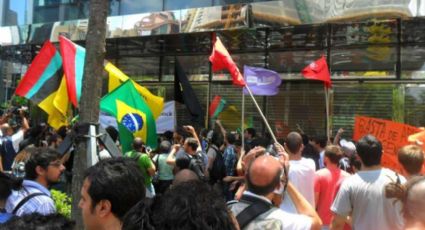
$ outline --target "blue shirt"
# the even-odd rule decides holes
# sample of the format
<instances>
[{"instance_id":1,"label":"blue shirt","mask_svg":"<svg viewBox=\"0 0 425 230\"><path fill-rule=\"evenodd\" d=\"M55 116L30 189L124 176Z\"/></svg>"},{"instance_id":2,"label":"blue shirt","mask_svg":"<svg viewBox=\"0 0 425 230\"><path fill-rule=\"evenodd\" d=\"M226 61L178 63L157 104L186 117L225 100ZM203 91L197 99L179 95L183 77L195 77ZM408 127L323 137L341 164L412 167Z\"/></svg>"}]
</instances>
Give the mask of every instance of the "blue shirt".
<instances>
[{"instance_id":1,"label":"blue shirt","mask_svg":"<svg viewBox=\"0 0 425 230\"><path fill-rule=\"evenodd\" d=\"M234 176L235 174L235 170L236 156L235 149L233 145L229 145L225 148L223 157L226 170L226 175L229 176Z\"/></svg>"},{"instance_id":2,"label":"blue shirt","mask_svg":"<svg viewBox=\"0 0 425 230\"><path fill-rule=\"evenodd\" d=\"M0 224L7 222L13 215L9 213L0 213Z\"/></svg>"},{"instance_id":3,"label":"blue shirt","mask_svg":"<svg viewBox=\"0 0 425 230\"><path fill-rule=\"evenodd\" d=\"M8 213L12 213L14 209L20 202L22 200L29 195L35 193L42 193L46 195L41 195L34 197L29 200L17 210L16 215L21 216L26 214L37 213L44 215L52 214L57 212L55 206L53 199L51 198L51 194L49 190L40 184L34 181L30 180L24 180L22 189L18 191L13 191L7 200L6 205L6 210Z\"/></svg>"}]
</instances>

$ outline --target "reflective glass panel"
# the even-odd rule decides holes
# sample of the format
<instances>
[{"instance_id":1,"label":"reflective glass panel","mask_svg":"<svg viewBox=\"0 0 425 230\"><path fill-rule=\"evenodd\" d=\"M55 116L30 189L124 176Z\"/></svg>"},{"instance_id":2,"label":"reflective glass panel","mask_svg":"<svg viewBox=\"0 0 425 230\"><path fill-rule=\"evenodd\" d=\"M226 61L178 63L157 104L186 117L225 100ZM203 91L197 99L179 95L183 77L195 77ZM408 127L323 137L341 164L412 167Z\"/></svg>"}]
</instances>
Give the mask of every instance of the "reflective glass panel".
<instances>
[{"instance_id":1,"label":"reflective glass panel","mask_svg":"<svg viewBox=\"0 0 425 230\"><path fill-rule=\"evenodd\" d=\"M207 55L200 56L176 56L178 57L170 56L166 56L163 58L162 73L162 81L174 81L175 65L175 60L178 60L179 63L187 77L191 81L208 81L209 75L209 61Z\"/></svg>"},{"instance_id":2,"label":"reflective glass panel","mask_svg":"<svg viewBox=\"0 0 425 230\"><path fill-rule=\"evenodd\" d=\"M202 7L208 7L212 5L212 0L164 0L164 9L167 10L171 10L184 9Z\"/></svg>"}]
</instances>

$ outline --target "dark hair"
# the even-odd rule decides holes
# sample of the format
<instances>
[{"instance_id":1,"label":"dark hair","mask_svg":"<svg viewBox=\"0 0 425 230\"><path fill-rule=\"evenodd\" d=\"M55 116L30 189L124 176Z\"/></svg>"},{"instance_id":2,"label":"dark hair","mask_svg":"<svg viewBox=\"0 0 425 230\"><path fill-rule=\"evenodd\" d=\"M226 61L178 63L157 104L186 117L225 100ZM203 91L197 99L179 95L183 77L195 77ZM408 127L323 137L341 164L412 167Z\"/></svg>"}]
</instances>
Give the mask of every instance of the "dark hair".
<instances>
[{"instance_id":1,"label":"dark hair","mask_svg":"<svg viewBox=\"0 0 425 230\"><path fill-rule=\"evenodd\" d=\"M303 142L301 135L297 132L292 132L288 134L285 143L286 145L291 154L297 154L299 151L302 145L302 140Z\"/></svg>"},{"instance_id":2,"label":"dark hair","mask_svg":"<svg viewBox=\"0 0 425 230\"><path fill-rule=\"evenodd\" d=\"M271 141L265 138L259 137L257 138L252 141L252 145L253 147L256 146L260 146L266 148L269 146L270 142Z\"/></svg>"},{"instance_id":3,"label":"dark hair","mask_svg":"<svg viewBox=\"0 0 425 230\"><path fill-rule=\"evenodd\" d=\"M107 126L109 127L106 127L105 131L106 131L114 142L116 142L118 138L118 134L119 134L117 130L112 126Z\"/></svg>"},{"instance_id":4,"label":"dark hair","mask_svg":"<svg viewBox=\"0 0 425 230\"><path fill-rule=\"evenodd\" d=\"M227 133L226 136L227 142L232 145L235 144L236 140L236 136L235 135L231 133Z\"/></svg>"},{"instance_id":5,"label":"dark hair","mask_svg":"<svg viewBox=\"0 0 425 230\"><path fill-rule=\"evenodd\" d=\"M324 154L325 154L325 158L326 156L331 162L332 163L337 165L343 156L343 153L340 147L336 145L328 145L330 146L326 146Z\"/></svg>"},{"instance_id":6,"label":"dark hair","mask_svg":"<svg viewBox=\"0 0 425 230\"><path fill-rule=\"evenodd\" d=\"M23 179L17 178L11 175L6 174L2 172L0 172L0 200L5 200L9 197L12 192L12 190L19 190L22 186Z\"/></svg>"},{"instance_id":7,"label":"dark hair","mask_svg":"<svg viewBox=\"0 0 425 230\"><path fill-rule=\"evenodd\" d=\"M145 187L143 175L134 159L124 158L117 158L113 159L108 159L100 161L95 165L87 169L85 173L85 177L91 183L88 189L88 193L92 200L92 208L94 209L97 203L98 203L102 200L108 200L111 204L111 211L115 216L121 220L127 211L135 204L145 197Z\"/></svg>"},{"instance_id":8,"label":"dark hair","mask_svg":"<svg viewBox=\"0 0 425 230\"><path fill-rule=\"evenodd\" d=\"M59 128L56 133L63 139L65 139L65 138L67 134L67 127L65 126L63 126Z\"/></svg>"},{"instance_id":9,"label":"dark hair","mask_svg":"<svg viewBox=\"0 0 425 230\"><path fill-rule=\"evenodd\" d=\"M152 219L156 230L195 230L199 229L220 230L235 229L229 213L226 206L224 199L218 194L207 184L200 181L189 181L173 186L159 199L154 203L152 211Z\"/></svg>"},{"instance_id":10,"label":"dark hair","mask_svg":"<svg viewBox=\"0 0 425 230\"><path fill-rule=\"evenodd\" d=\"M173 137L173 132L171 131L167 131L163 133L163 135L168 141L172 141Z\"/></svg>"},{"instance_id":11,"label":"dark hair","mask_svg":"<svg viewBox=\"0 0 425 230\"><path fill-rule=\"evenodd\" d=\"M123 221L122 230L153 230L155 229L153 225L150 216L151 218L151 212L150 208L146 199L144 199L140 201L135 205L127 212L123 218Z\"/></svg>"},{"instance_id":12,"label":"dark hair","mask_svg":"<svg viewBox=\"0 0 425 230\"><path fill-rule=\"evenodd\" d=\"M422 148L416 145L408 145L399 149L398 154L398 160L405 170L411 175L419 174L421 171L423 166L424 160L424 154Z\"/></svg>"},{"instance_id":13,"label":"dark hair","mask_svg":"<svg viewBox=\"0 0 425 230\"><path fill-rule=\"evenodd\" d=\"M281 180L282 170L283 169L279 169L273 179L269 184L260 186L254 184L251 180L251 171L252 161L247 171L246 178L247 190L253 193L258 195L265 196L269 194L275 190L276 186L278 186Z\"/></svg>"},{"instance_id":14,"label":"dark hair","mask_svg":"<svg viewBox=\"0 0 425 230\"><path fill-rule=\"evenodd\" d=\"M325 136L316 136L312 138L312 141L318 144L320 144L318 145L322 148L325 148L327 144L327 137Z\"/></svg>"},{"instance_id":15,"label":"dark hair","mask_svg":"<svg viewBox=\"0 0 425 230\"><path fill-rule=\"evenodd\" d=\"M60 214L54 213L56 214L43 215L36 212L30 214L21 216L14 216L7 222L3 225L1 225L0 229L9 230L21 229L30 230L73 230L75 227L75 221L71 220Z\"/></svg>"},{"instance_id":16,"label":"dark hair","mask_svg":"<svg viewBox=\"0 0 425 230\"><path fill-rule=\"evenodd\" d=\"M57 142L58 138L58 135L56 134L52 134L47 138L47 142L49 146L56 142Z\"/></svg>"},{"instance_id":17,"label":"dark hair","mask_svg":"<svg viewBox=\"0 0 425 230\"><path fill-rule=\"evenodd\" d=\"M170 142L165 140L166 141L162 141L160 144L159 149L160 153L167 153L169 152L171 147L171 143Z\"/></svg>"},{"instance_id":18,"label":"dark hair","mask_svg":"<svg viewBox=\"0 0 425 230\"><path fill-rule=\"evenodd\" d=\"M380 165L381 161L382 151L382 145L380 141L378 139L371 135L366 135L359 140L356 146L357 152L362 161L364 165L368 167L376 165Z\"/></svg>"},{"instance_id":19,"label":"dark hair","mask_svg":"<svg viewBox=\"0 0 425 230\"><path fill-rule=\"evenodd\" d=\"M43 168L43 169L47 169L50 163L59 159L61 159L61 155L56 150L49 148L35 148L33 149L28 149L29 152L34 151L30 156L28 160L25 164L25 179L34 180L38 177L38 175L36 171L36 167L39 166Z\"/></svg>"},{"instance_id":20,"label":"dark hair","mask_svg":"<svg viewBox=\"0 0 425 230\"><path fill-rule=\"evenodd\" d=\"M187 137L185 141L189 147L192 147L190 148L194 151L196 151L198 147L198 143L196 139L191 137L188 138Z\"/></svg>"},{"instance_id":21,"label":"dark hair","mask_svg":"<svg viewBox=\"0 0 425 230\"><path fill-rule=\"evenodd\" d=\"M238 140L235 140L234 145L240 147L242 146L242 142L239 138Z\"/></svg>"},{"instance_id":22,"label":"dark hair","mask_svg":"<svg viewBox=\"0 0 425 230\"><path fill-rule=\"evenodd\" d=\"M217 146L218 147L220 147L223 143L223 137L219 131L218 133L215 129L214 131L213 129L211 139L209 141L210 144L213 144Z\"/></svg>"},{"instance_id":23,"label":"dark hair","mask_svg":"<svg viewBox=\"0 0 425 230\"><path fill-rule=\"evenodd\" d=\"M253 128L248 128L244 130L253 137L257 136L256 135L256 130Z\"/></svg>"}]
</instances>

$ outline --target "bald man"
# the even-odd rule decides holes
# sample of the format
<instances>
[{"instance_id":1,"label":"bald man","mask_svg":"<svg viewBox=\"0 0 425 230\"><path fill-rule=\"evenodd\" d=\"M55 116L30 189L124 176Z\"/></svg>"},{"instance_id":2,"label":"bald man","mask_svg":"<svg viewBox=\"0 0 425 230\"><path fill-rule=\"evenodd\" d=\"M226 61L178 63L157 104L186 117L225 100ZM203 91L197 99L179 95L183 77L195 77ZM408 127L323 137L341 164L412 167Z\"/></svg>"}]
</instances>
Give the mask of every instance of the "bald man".
<instances>
[{"instance_id":1,"label":"bald man","mask_svg":"<svg viewBox=\"0 0 425 230\"><path fill-rule=\"evenodd\" d=\"M230 209L236 217L241 229L257 230L264 229L320 229L321 225L321 221L314 209L291 184L288 184L287 191L294 203L299 214L291 214L273 206L272 201L276 191L282 190L283 186L282 180L284 179L282 162L271 156L265 155L257 158L252 162L248 169L246 176L246 181L247 189L239 202L229 204Z\"/></svg>"}]
</instances>

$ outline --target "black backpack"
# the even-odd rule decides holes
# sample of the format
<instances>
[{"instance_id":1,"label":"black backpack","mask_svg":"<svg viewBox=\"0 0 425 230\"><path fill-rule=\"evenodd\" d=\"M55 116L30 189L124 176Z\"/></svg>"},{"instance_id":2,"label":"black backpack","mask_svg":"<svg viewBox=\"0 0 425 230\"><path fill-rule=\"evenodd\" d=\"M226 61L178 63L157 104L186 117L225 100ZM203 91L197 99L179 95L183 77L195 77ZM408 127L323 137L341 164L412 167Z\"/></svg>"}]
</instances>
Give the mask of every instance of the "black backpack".
<instances>
[{"instance_id":1,"label":"black backpack","mask_svg":"<svg viewBox=\"0 0 425 230\"><path fill-rule=\"evenodd\" d=\"M204 168L204 163L202 158L203 157L198 154L195 155L190 157L189 169L194 172L198 176L201 181L207 181L207 178L204 173L205 167Z\"/></svg>"},{"instance_id":2,"label":"black backpack","mask_svg":"<svg viewBox=\"0 0 425 230\"><path fill-rule=\"evenodd\" d=\"M213 163L212 167L210 171L210 180L213 184L217 182L221 182L222 180L226 175L226 170L224 162L223 154L214 146L211 145L210 148L214 149L215 152L216 150L216 156Z\"/></svg>"}]
</instances>

